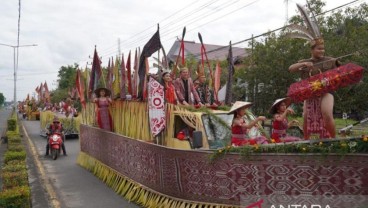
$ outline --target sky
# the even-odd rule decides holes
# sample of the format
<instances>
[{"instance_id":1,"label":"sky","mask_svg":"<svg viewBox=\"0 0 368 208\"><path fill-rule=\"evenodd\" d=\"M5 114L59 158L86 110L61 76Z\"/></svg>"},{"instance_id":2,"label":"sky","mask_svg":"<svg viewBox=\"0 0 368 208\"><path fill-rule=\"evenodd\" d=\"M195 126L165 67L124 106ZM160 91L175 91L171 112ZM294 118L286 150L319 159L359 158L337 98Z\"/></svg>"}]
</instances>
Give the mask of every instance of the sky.
<instances>
[{"instance_id":1,"label":"sky","mask_svg":"<svg viewBox=\"0 0 368 208\"><path fill-rule=\"evenodd\" d=\"M229 41L235 42L243 40L283 26L287 18L296 14L296 3L305 4L305 0L289 0L286 7L286 0L154 0L138 0L134 1L122 0L65 0L61 1L33 0L21 1L18 65L16 86L17 100L24 100L28 94L34 96L35 88L46 81L50 90L57 88L58 71L61 66L72 65L76 63L84 69L90 61L96 44L98 55L102 57L102 65L107 66L109 57L119 55L119 47L118 40L120 40L120 51L127 57L129 51L144 45L157 29L157 24L160 25L161 41L167 53L177 37L181 37L183 27L186 26L185 40L199 42L197 33L201 33L204 43L220 45L228 45ZM14 51L12 47L1 45L4 44L13 46L17 45L19 6L19 0L1 0L0 4L0 91L5 97L7 101L12 101L14 96ZM328 10L347 3L354 0L325 0L326 5L323 10ZM348 6L356 6L368 0L362 0ZM236 47L247 47L246 42Z\"/></svg>"}]
</instances>

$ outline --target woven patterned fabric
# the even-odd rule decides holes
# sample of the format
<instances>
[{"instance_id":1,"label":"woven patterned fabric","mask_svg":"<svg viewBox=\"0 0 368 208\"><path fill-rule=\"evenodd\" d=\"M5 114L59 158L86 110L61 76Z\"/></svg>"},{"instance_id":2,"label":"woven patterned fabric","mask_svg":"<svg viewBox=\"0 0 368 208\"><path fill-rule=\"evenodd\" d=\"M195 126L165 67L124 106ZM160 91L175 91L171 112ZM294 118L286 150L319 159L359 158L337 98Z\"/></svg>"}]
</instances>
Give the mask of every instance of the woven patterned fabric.
<instances>
[{"instance_id":1,"label":"woven patterned fabric","mask_svg":"<svg viewBox=\"0 0 368 208\"><path fill-rule=\"evenodd\" d=\"M82 125L80 135L81 151L91 156L127 177L157 192L173 197L185 200L211 203L235 205L248 205L262 198L267 204L284 203L311 203L315 200L322 198L330 207L334 205L349 204L355 203L368 204L368 162L368 155L348 155L343 157L338 155L330 155L325 157L313 155L279 154L255 155L245 159L235 154L229 154L213 163L209 161L210 152L204 151L188 151L171 149L149 143L131 139L93 127Z\"/></svg>"}]
</instances>

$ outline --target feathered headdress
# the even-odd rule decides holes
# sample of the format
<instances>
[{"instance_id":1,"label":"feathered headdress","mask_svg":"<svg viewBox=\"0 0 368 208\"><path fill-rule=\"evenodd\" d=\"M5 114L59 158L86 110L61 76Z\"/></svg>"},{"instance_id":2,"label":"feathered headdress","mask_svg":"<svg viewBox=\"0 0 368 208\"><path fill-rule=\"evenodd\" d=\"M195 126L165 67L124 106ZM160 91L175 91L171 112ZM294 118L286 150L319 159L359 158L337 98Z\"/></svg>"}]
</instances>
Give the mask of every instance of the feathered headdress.
<instances>
[{"instance_id":1,"label":"feathered headdress","mask_svg":"<svg viewBox=\"0 0 368 208\"><path fill-rule=\"evenodd\" d=\"M298 38L308 40L312 48L316 45L319 45L324 43L324 41L322 37L315 17L312 11L308 11L312 14L310 19L309 14L301 5L297 4L297 7L306 25L306 27L304 26L293 24L287 27L289 30L293 31L286 34L287 37L294 38Z\"/></svg>"}]
</instances>

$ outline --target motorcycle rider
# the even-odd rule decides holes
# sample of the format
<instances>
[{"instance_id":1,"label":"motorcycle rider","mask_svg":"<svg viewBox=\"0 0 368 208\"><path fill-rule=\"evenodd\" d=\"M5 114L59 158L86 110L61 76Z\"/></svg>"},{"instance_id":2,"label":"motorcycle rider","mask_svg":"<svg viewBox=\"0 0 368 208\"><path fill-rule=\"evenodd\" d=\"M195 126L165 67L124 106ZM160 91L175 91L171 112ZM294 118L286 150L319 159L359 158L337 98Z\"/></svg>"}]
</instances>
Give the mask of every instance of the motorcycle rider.
<instances>
[{"instance_id":1,"label":"motorcycle rider","mask_svg":"<svg viewBox=\"0 0 368 208\"><path fill-rule=\"evenodd\" d=\"M51 135L55 133L59 133L61 135L63 143L61 144L64 156L68 156L67 155L64 143L65 139L64 139L65 137L63 131L64 131L63 126L60 122L58 118L56 116L53 120L53 123L49 125L48 130L49 131L47 135ZM47 138L46 152L45 156L48 156L49 154L49 142Z\"/></svg>"}]
</instances>

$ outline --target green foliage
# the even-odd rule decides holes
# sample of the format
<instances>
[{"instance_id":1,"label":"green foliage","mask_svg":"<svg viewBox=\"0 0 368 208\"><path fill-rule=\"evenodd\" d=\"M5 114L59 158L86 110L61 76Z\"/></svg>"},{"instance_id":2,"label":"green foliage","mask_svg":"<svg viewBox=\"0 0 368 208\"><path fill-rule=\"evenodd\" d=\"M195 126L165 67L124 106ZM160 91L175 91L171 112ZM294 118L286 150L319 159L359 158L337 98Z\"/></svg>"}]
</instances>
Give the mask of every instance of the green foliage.
<instances>
[{"instance_id":1,"label":"green foliage","mask_svg":"<svg viewBox=\"0 0 368 208\"><path fill-rule=\"evenodd\" d=\"M30 208L31 206L30 194L30 190L29 186L18 186L20 187L15 187L11 189L7 189L0 192L0 207L13 208Z\"/></svg>"},{"instance_id":2,"label":"green foliage","mask_svg":"<svg viewBox=\"0 0 368 208\"><path fill-rule=\"evenodd\" d=\"M8 139L19 138L19 133L18 133L15 131L7 131L6 134L6 136Z\"/></svg>"},{"instance_id":3,"label":"green foliage","mask_svg":"<svg viewBox=\"0 0 368 208\"><path fill-rule=\"evenodd\" d=\"M24 151L25 149L23 145L19 144L8 144L8 151L19 152Z\"/></svg>"},{"instance_id":4,"label":"green foliage","mask_svg":"<svg viewBox=\"0 0 368 208\"><path fill-rule=\"evenodd\" d=\"M24 170L16 171L17 172L11 171L13 172L8 171L2 172L2 176L3 188L6 189L12 188L18 186L24 186L28 184L28 175L26 169L22 169Z\"/></svg>"},{"instance_id":5,"label":"green foliage","mask_svg":"<svg viewBox=\"0 0 368 208\"><path fill-rule=\"evenodd\" d=\"M25 166L26 165L26 161L24 160L12 160L6 163L8 164L5 165L24 165Z\"/></svg>"},{"instance_id":6,"label":"green foliage","mask_svg":"<svg viewBox=\"0 0 368 208\"><path fill-rule=\"evenodd\" d=\"M15 138L8 138L8 146L16 145L21 144L21 140L22 142L21 138L17 137L13 137Z\"/></svg>"},{"instance_id":7,"label":"green foliage","mask_svg":"<svg viewBox=\"0 0 368 208\"><path fill-rule=\"evenodd\" d=\"M3 105L5 101L5 98L3 94L3 93L0 92L0 106L4 106Z\"/></svg>"},{"instance_id":8,"label":"green foliage","mask_svg":"<svg viewBox=\"0 0 368 208\"><path fill-rule=\"evenodd\" d=\"M211 162L223 157L228 153L237 153L244 158L248 158L253 155L264 153L278 153L282 154L289 153L298 153L302 155L309 153L319 154L323 155L334 154L344 155L350 153L368 153L368 137L364 137L360 139L350 140L343 140L335 141L323 140L313 141L306 143L287 143L283 144L253 145L247 145L239 147L229 146L216 150L210 157Z\"/></svg>"},{"instance_id":9,"label":"green foliage","mask_svg":"<svg viewBox=\"0 0 368 208\"><path fill-rule=\"evenodd\" d=\"M63 66L59 69L58 74L59 79L58 80L59 84L58 88L61 89L67 89L73 87L74 87L75 83L76 73L78 66L77 64L74 64L74 66L69 65L67 66Z\"/></svg>"},{"instance_id":10,"label":"green foliage","mask_svg":"<svg viewBox=\"0 0 368 208\"><path fill-rule=\"evenodd\" d=\"M76 74L78 66L75 62L74 66L72 65L65 66L61 66L58 72L58 88L55 90L51 92L51 101L52 103L59 102L64 99L68 97L68 90L73 88L75 85Z\"/></svg>"},{"instance_id":11,"label":"green foliage","mask_svg":"<svg viewBox=\"0 0 368 208\"><path fill-rule=\"evenodd\" d=\"M9 161L16 160L25 160L26 158L26 152L24 151L17 152L11 151L7 151L4 155L4 162L6 165Z\"/></svg>"},{"instance_id":12,"label":"green foliage","mask_svg":"<svg viewBox=\"0 0 368 208\"><path fill-rule=\"evenodd\" d=\"M11 118L7 120L7 125L8 131L15 131L17 126L17 120L13 118Z\"/></svg>"},{"instance_id":13,"label":"green foliage","mask_svg":"<svg viewBox=\"0 0 368 208\"><path fill-rule=\"evenodd\" d=\"M26 170L27 168L25 163L21 163L9 164L9 163L5 165L2 169L2 171L3 173L8 172L16 172Z\"/></svg>"}]
</instances>

